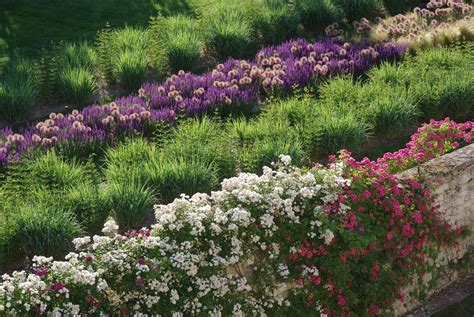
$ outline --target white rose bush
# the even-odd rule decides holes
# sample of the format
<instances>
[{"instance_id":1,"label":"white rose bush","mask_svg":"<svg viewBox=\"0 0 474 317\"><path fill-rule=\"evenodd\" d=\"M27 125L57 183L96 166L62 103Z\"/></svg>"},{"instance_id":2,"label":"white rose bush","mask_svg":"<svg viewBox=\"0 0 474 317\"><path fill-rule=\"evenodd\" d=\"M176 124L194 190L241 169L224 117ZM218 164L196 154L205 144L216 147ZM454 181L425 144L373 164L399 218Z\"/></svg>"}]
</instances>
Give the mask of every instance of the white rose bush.
<instances>
[{"instance_id":1,"label":"white rose bush","mask_svg":"<svg viewBox=\"0 0 474 317\"><path fill-rule=\"evenodd\" d=\"M223 181L221 190L206 194L199 193L190 197L183 195L169 205L155 205L156 222L151 228L119 234L117 225L112 221L106 223L102 236L84 237L73 240L77 251L67 255L64 261L55 261L51 258L35 257L30 272L23 271L4 276L0 288L0 316L18 315L157 316L285 316L289 314L341 316L375 315L387 308L399 296L400 288L412 275L430 268L427 259L436 251L429 241L451 241L452 230L439 220L434 209L426 206L430 197L414 184L397 184L395 179L373 165L357 163L344 154L326 168L301 169L291 166L291 158L283 155L273 168L264 167L262 175L244 173ZM398 189L391 197L385 193L388 188ZM400 209L390 209L395 201Z\"/></svg>"}]
</instances>

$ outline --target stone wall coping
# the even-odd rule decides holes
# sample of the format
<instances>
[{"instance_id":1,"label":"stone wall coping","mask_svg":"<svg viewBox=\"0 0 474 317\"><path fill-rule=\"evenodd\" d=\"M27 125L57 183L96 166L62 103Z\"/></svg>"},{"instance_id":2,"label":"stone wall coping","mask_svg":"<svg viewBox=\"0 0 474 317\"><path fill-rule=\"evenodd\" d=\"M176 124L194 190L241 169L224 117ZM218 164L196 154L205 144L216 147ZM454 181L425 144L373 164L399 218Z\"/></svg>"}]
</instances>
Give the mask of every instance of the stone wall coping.
<instances>
[{"instance_id":1,"label":"stone wall coping","mask_svg":"<svg viewBox=\"0 0 474 317\"><path fill-rule=\"evenodd\" d=\"M474 165L474 143L447 154L433 159L420 165L407 170L398 174L397 177L400 179L412 179L420 176L426 179L432 176L437 176L437 177L449 174L458 173L462 173L466 171L468 167Z\"/></svg>"}]
</instances>

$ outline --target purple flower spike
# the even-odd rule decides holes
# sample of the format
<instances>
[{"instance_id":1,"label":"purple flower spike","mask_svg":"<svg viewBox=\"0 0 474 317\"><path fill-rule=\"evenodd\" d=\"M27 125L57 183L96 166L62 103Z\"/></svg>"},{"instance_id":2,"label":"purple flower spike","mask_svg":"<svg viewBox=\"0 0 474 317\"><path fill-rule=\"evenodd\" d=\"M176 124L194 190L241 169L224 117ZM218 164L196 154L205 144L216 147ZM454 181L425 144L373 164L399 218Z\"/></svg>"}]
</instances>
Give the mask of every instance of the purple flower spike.
<instances>
[{"instance_id":1,"label":"purple flower spike","mask_svg":"<svg viewBox=\"0 0 474 317\"><path fill-rule=\"evenodd\" d=\"M150 122L161 122L170 123L176 120L178 114L183 113L189 116L218 110L224 114L234 111L258 111L257 103L274 92L290 92L296 86L303 88L335 75L361 73L382 60L400 59L406 51L406 47L398 44L376 44L366 41L356 43L339 41L328 38L313 43L300 39L289 41L277 46L267 47L258 52L254 61L228 59L225 63L217 65L213 70L201 75L182 72L172 76L162 83L145 83L139 91L139 96L122 97L109 104L100 106L95 104L86 107L80 112L76 110L67 115L52 113L49 119L27 127L16 134L9 128L0 130L0 166L19 160L29 151L69 145L84 146L99 142L111 142L118 136L136 131L143 133Z\"/></svg>"}]
</instances>

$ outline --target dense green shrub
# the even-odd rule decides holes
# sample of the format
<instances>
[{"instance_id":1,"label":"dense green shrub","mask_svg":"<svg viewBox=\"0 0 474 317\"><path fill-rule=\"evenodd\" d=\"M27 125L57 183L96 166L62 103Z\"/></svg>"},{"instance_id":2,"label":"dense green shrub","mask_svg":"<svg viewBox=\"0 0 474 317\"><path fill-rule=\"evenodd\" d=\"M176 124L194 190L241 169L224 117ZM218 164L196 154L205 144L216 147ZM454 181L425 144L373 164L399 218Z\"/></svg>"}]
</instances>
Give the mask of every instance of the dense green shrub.
<instances>
[{"instance_id":1,"label":"dense green shrub","mask_svg":"<svg viewBox=\"0 0 474 317\"><path fill-rule=\"evenodd\" d=\"M126 231L130 229L136 229L144 225L145 220L152 214L152 207L154 202L154 198L152 192L138 181L134 179L133 175L129 175L129 178L124 182L112 182L107 184L106 195L108 204L110 205L111 210L111 214L118 224L121 231Z\"/></svg>"},{"instance_id":2,"label":"dense green shrub","mask_svg":"<svg viewBox=\"0 0 474 317\"><path fill-rule=\"evenodd\" d=\"M38 93L38 88L39 72L35 64L29 60L20 58L11 62L4 70L3 79L0 83L0 111L4 118L11 122L19 120L25 117L30 112Z\"/></svg>"},{"instance_id":3,"label":"dense green shrub","mask_svg":"<svg viewBox=\"0 0 474 317\"><path fill-rule=\"evenodd\" d=\"M334 3L343 9L346 17L350 22L355 20L359 20L364 17L370 19L372 19L382 14L383 14L383 0L334 0Z\"/></svg>"},{"instance_id":4,"label":"dense green shrub","mask_svg":"<svg viewBox=\"0 0 474 317\"><path fill-rule=\"evenodd\" d=\"M302 22L305 27L311 31L316 32L322 33L327 26L333 23L338 22L344 17L344 12L339 6L334 3L334 0L298 0L300 1L295 1L296 7L301 17Z\"/></svg>"},{"instance_id":5,"label":"dense green shrub","mask_svg":"<svg viewBox=\"0 0 474 317\"><path fill-rule=\"evenodd\" d=\"M297 36L299 32L299 27L300 17L298 12L293 6L289 6L285 0L260 0L258 1L252 1L250 6L247 8L248 12L247 15L249 18L252 28L257 33L258 41L265 45L274 44L278 44Z\"/></svg>"},{"instance_id":6,"label":"dense green shrub","mask_svg":"<svg viewBox=\"0 0 474 317\"><path fill-rule=\"evenodd\" d=\"M43 189L55 192L60 192L75 188L80 185L90 182L90 179L86 172L85 168L77 163L73 162L67 162L52 151L50 151L42 155L31 161L25 180L30 189L41 190Z\"/></svg>"},{"instance_id":7,"label":"dense green shrub","mask_svg":"<svg viewBox=\"0 0 474 317\"><path fill-rule=\"evenodd\" d=\"M250 24L245 17L244 10L238 3L232 4L219 3L210 7L203 14L201 18L201 22L205 27L206 42L218 55L222 59L229 57L240 58L245 56L250 47L252 40L252 30Z\"/></svg>"},{"instance_id":8,"label":"dense green shrub","mask_svg":"<svg viewBox=\"0 0 474 317\"><path fill-rule=\"evenodd\" d=\"M95 92L97 88L94 79L92 72L84 68L67 68L61 71L60 71L58 80L59 82L59 88L64 97L65 98L81 104L88 102L91 97Z\"/></svg>"},{"instance_id":9,"label":"dense green shrub","mask_svg":"<svg viewBox=\"0 0 474 317\"><path fill-rule=\"evenodd\" d=\"M43 205L34 204L36 205L17 206L20 208L11 216L10 225L10 231L9 235L12 243L15 249L9 251L16 254L24 254L31 256L38 254L59 257L63 256L72 249L72 240L77 237L83 232L81 227L77 222L72 214Z\"/></svg>"}]
</instances>

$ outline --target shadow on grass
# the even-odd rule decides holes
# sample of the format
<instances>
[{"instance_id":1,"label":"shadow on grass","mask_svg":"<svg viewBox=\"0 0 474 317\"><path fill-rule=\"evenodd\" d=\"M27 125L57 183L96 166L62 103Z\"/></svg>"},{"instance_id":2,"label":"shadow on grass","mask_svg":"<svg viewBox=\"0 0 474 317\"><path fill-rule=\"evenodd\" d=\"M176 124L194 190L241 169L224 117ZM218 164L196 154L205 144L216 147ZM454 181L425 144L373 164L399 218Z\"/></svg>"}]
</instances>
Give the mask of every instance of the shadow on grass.
<instances>
[{"instance_id":1,"label":"shadow on grass","mask_svg":"<svg viewBox=\"0 0 474 317\"><path fill-rule=\"evenodd\" d=\"M150 17L162 12L163 14L190 10L186 0L33 0L0 0L0 68L12 55L19 54L34 57L39 55L42 48L48 48L52 42L79 40L93 40L98 31L109 25L113 27L122 27L126 25L137 26L143 26L147 24Z\"/></svg>"},{"instance_id":2,"label":"shadow on grass","mask_svg":"<svg viewBox=\"0 0 474 317\"><path fill-rule=\"evenodd\" d=\"M432 315L434 317L449 317L460 316L458 317L464 316L468 317L469 316L474 316L474 294L471 294L471 295L467 297L463 300L457 303L455 303Z\"/></svg>"}]
</instances>

